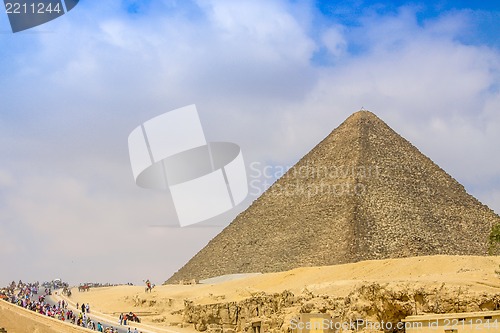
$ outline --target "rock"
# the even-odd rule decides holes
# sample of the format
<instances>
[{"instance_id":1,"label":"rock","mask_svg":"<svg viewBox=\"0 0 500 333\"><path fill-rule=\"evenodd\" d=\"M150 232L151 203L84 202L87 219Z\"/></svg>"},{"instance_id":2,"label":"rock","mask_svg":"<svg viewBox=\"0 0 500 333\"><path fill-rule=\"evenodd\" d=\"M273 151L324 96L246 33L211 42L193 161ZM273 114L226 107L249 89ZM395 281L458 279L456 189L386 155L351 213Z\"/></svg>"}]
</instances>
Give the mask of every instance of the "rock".
<instances>
[{"instance_id":1,"label":"rock","mask_svg":"<svg viewBox=\"0 0 500 333\"><path fill-rule=\"evenodd\" d=\"M407 316L428 313L443 313L470 312L500 309L500 293L477 293L463 287L448 287L445 283L438 287L426 288L420 286L371 283L364 283L354 290L345 298L337 298L327 295L320 295L313 298L306 294L296 296L288 291L281 293L254 296L238 302L232 302L198 305L193 302L187 303L184 309L184 321L188 324L193 324L198 331L207 331L215 333L231 333L240 332L253 333L252 327L256 322L260 325L262 333L267 332L280 333L290 332L290 324L293 318L298 318L301 313L320 314L327 314L340 323L356 323L359 329L363 325L363 332L370 332L370 328L377 327L366 323L389 323L393 327Z\"/></svg>"}]
</instances>

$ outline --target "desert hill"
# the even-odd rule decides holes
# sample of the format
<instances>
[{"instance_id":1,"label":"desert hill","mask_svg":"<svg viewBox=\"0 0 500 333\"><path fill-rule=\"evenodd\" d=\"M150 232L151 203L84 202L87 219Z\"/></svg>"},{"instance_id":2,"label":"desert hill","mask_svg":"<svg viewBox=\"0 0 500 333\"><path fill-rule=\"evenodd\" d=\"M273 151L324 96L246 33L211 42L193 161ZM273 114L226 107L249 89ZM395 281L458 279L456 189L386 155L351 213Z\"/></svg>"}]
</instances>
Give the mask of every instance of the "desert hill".
<instances>
[{"instance_id":1,"label":"desert hill","mask_svg":"<svg viewBox=\"0 0 500 333\"><path fill-rule=\"evenodd\" d=\"M330 266L299 268L283 272L263 274L216 284L199 285L165 285L155 287L151 293L145 293L144 286L125 286L96 288L81 293L75 288L69 301L71 305L84 302L91 304L94 315L99 312L110 318L116 318L120 312L134 312L139 314L144 324L138 327L148 332L189 333L198 331L219 332L222 327L227 331L243 332L257 320L267 327L271 333L287 332L289 320L301 313L326 313L343 320L358 319L396 321L413 314L477 311L500 309L500 279L496 273L500 264L500 257L462 256L450 256L441 255L397 259L375 260ZM37 332L41 333L64 332L73 333L86 331L70 325L44 317L5 302L0 302L0 327L5 327L8 332Z\"/></svg>"},{"instance_id":2,"label":"desert hill","mask_svg":"<svg viewBox=\"0 0 500 333\"><path fill-rule=\"evenodd\" d=\"M87 293L74 292L71 302L90 302L95 310L110 314L128 311L143 313L143 321L158 327L173 327L177 330L205 330L211 327L232 327L237 331L244 331L250 320L274 320L270 328L275 332L286 332L285 320L304 312L324 312L347 319L351 317L374 318L377 314L388 320L399 320L409 315L425 313L437 313L494 310L500 308L500 280L495 272L500 264L500 257L460 256L423 256L419 257L366 261L330 266L299 268L283 272L264 274L216 284L200 285L166 285L154 287L152 294L146 293L143 286L123 286L107 288L97 288Z\"/></svg>"}]
</instances>

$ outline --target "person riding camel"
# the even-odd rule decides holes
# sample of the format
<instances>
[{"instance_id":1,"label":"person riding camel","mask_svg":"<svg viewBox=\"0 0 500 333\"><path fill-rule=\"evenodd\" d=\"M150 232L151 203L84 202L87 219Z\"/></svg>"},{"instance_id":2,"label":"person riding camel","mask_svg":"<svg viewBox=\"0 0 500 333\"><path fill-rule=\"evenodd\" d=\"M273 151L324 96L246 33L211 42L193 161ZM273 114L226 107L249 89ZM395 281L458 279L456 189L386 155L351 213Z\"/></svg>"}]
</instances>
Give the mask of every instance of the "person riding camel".
<instances>
[{"instance_id":1,"label":"person riding camel","mask_svg":"<svg viewBox=\"0 0 500 333\"><path fill-rule=\"evenodd\" d=\"M145 282L146 286L146 290L144 291L149 292L147 291L151 292L152 291L152 287L151 283L149 279L148 278Z\"/></svg>"}]
</instances>

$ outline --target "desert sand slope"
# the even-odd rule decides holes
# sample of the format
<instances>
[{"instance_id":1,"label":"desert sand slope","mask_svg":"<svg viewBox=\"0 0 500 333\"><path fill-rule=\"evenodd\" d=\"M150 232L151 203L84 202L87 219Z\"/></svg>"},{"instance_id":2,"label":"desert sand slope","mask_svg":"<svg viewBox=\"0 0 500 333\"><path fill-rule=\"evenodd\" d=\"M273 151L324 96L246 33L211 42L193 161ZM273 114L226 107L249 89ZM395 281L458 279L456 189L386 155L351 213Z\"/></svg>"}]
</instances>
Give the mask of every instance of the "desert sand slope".
<instances>
[{"instance_id":1,"label":"desert sand slope","mask_svg":"<svg viewBox=\"0 0 500 333\"><path fill-rule=\"evenodd\" d=\"M355 263L331 266L299 268L284 272L269 273L211 285L165 285L154 288L152 293L145 293L143 286L124 286L94 289L89 292L81 293L75 290L71 298L71 302L89 302L95 310L114 315L130 311L142 313L142 320L159 326L178 325L182 322L181 314L174 312L184 309L184 300L190 300L198 304L208 304L221 302L238 301L252 296L259 292L274 293L288 290L296 294L301 294L306 290L319 294L344 297L357 288L372 282L387 284L395 287L409 285L431 289L444 283L448 286L464 287L474 292L500 292L500 280L495 273L500 263L500 257L460 256L427 256L410 258L366 261Z\"/></svg>"},{"instance_id":2,"label":"desert sand slope","mask_svg":"<svg viewBox=\"0 0 500 333\"><path fill-rule=\"evenodd\" d=\"M197 304L210 304L244 300L261 292L270 293L277 293L288 290L295 294L302 294L310 291L317 295L324 295L344 297L357 288L374 282L397 288L401 286L416 285L429 290L444 284L450 287L463 287L473 292L486 293L500 293L500 279L495 272L500 266L500 257L460 256L429 256L411 258L366 261L355 263L332 266L299 268L284 272L264 274L212 285L165 285L155 287L152 293L145 293L144 286L124 286L105 288L97 288L81 293L74 289L72 296L69 300L72 305L83 302L90 303L92 311L98 311L117 319L120 312L132 311L140 315L144 323L160 328L174 327L173 331L184 333L193 332L193 325L182 324L182 313L187 299ZM35 332L40 333L65 332L84 332L88 330L42 316L3 301L0 304L0 327L6 328L9 333ZM170 332L161 329L157 332Z\"/></svg>"},{"instance_id":3,"label":"desert sand slope","mask_svg":"<svg viewBox=\"0 0 500 333\"><path fill-rule=\"evenodd\" d=\"M77 327L77 326L59 321L30 311L4 301L0 301L0 326L6 329L8 333L69 333L90 332L92 331L86 329Z\"/></svg>"}]
</instances>

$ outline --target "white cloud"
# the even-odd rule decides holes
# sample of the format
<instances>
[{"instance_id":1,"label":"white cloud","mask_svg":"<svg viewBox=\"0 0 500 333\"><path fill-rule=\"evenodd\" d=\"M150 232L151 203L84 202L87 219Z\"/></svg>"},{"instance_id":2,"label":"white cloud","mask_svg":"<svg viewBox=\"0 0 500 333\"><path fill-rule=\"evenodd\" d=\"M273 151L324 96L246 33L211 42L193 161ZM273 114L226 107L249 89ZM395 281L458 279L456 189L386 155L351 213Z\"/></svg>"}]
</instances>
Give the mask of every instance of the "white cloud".
<instances>
[{"instance_id":1,"label":"white cloud","mask_svg":"<svg viewBox=\"0 0 500 333\"><path fill-rule=\"evenodd\" d=\"M339 26L331 27L325 30L323 34L321 39L324 44L330 53L336 57L340 56L345 55L346 50L347 46L347 42L344 36L343 27Z\"/></svg>"}]
</instances>

